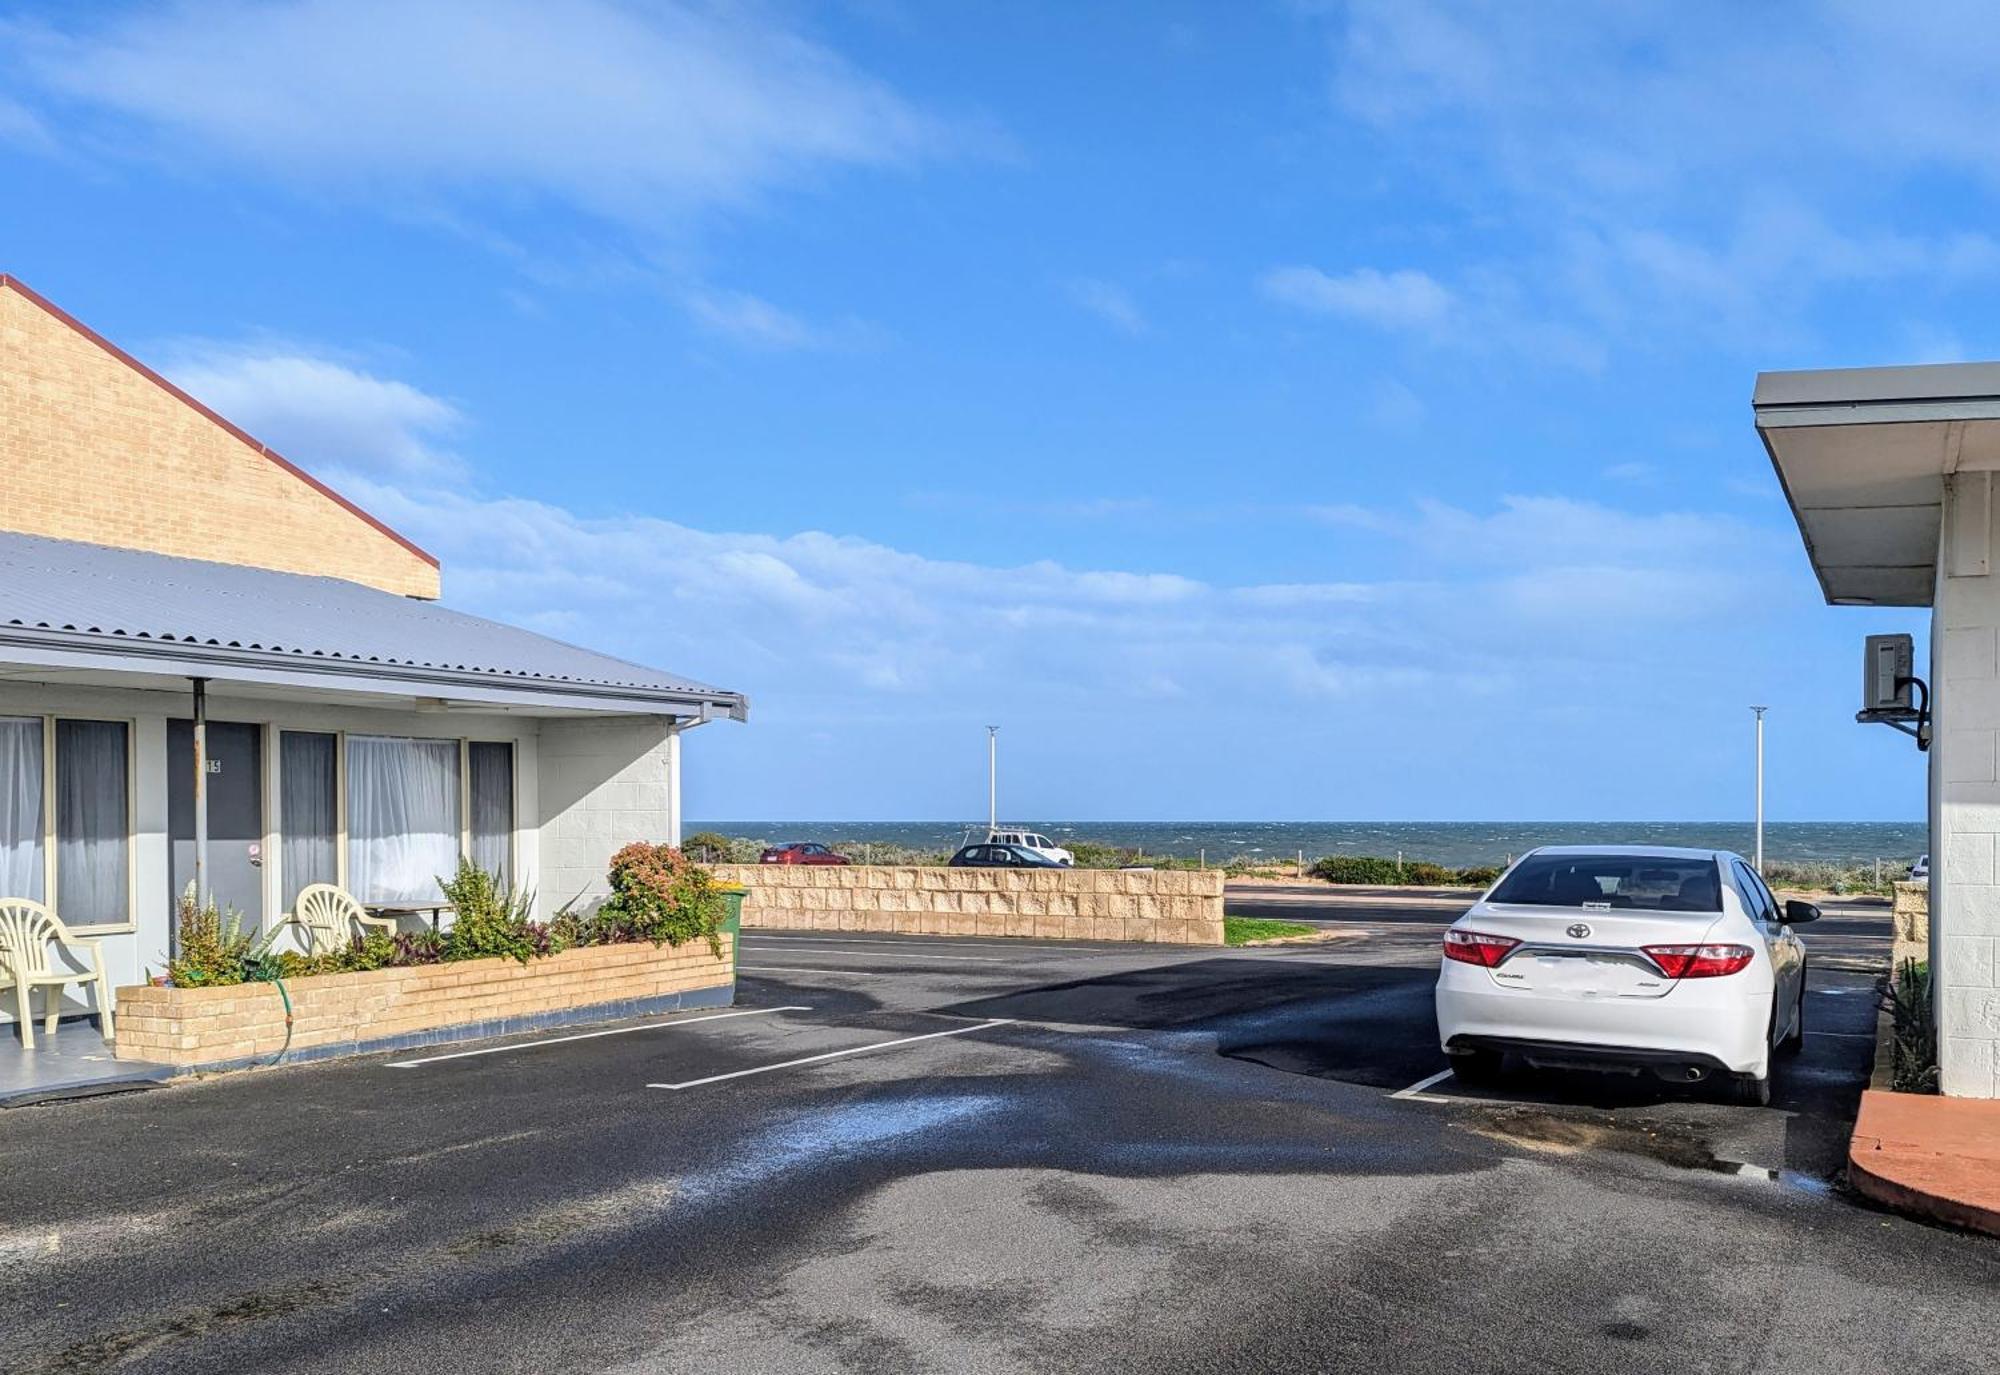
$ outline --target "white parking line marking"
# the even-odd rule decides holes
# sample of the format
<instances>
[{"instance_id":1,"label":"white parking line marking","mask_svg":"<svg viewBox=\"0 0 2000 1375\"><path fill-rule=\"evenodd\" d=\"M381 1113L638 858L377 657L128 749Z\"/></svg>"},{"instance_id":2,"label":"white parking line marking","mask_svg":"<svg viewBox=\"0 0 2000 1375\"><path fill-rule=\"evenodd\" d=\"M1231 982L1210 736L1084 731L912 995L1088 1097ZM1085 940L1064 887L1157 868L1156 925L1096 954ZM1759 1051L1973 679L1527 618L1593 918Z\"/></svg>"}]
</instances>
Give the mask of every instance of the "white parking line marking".
<instances>
[{"instance_id":1,"label":"white parking line marking","mask_svg":"<svg viewBox=\"0 0 2000 1375\"><path fill-rule=\"evenodd\" d=\"M683 1020L614 1028L501 1046L489 1047L389 1063L388 1068L409 1069L438 1062L513 1051L529 1050L551 1045L643 1031L675 1028L708 1021L789 1011L811 1011L810 1007L799 1005L739 1010L689 1018Z\"/></svg>"},{"instance_id":2,"label":"white parking line marking","mask_svg":"<svg viewBox=\"0 0 2000 1375\"><path fill-rule=\"evenodd\" d=\"M823 945L849 945L917 949L934 946L958 948L976 948L1005 951L1028 950L1053 951L1064 953L1118 953L1091 946L1061 946L1008 942L979 942L934 940L924 937L915 937L905 940L882 940L850 939L819 936L793 936L760 933L745 936L746 943L770 941L783 945L792 945L802 940L813 941Z\"/></svg>"},{"instance_id":3,"label":"white parking line marking","mask_svg":"<svg viewBox=\"0 0 2000 1375\"><path fill-rule=\"evenodd\" d=\"M1407 1099L1417 1097L1426 1089L1451 1076L1452 1071L1449 1067L1389 1095L1393 1099Z\"/></svg>"},{"instance_id":4,"label":"white parking line marking","mask_svg":"<svg viewBox=\"0 0 2000 1375\"><path fill-rule=\"evenodd\" d=\"M806 972L837 975L849 977L889 977L888 974L877 971L870 971L843 969L832 969L792 966L765 966L737 965L738 971L753 973L782 971L787 972Z\"/></svg>"},{"instance_id":5,"label":"white parking line marking","mask_svg":"<svg viewBox=\"0 0 2000 1375\"><path fill-rule=\"evenodd\" d=\"M646 1087L657 1089L680 1090L774 1071L942 1037L956 1036L1013 1023L1015 1019L992 1019L973 1025L845 1049L679 1083L652 1083Z\"/></svg>"},{"instance_id":6,"label":"white parking line marking","mask_svg":"<svg viewBox=\"0 0 2000 1375\"><path fill-rule=\"evenodd\" d=\"M990 963L1005 962L995 958L916 954L893 954L882 952L883 957L958 962L986 962ZM817 946L787 945L785 949L805 953L829 953L839 955L853 955L859 952Z\"/></svg>"}]
</instances>

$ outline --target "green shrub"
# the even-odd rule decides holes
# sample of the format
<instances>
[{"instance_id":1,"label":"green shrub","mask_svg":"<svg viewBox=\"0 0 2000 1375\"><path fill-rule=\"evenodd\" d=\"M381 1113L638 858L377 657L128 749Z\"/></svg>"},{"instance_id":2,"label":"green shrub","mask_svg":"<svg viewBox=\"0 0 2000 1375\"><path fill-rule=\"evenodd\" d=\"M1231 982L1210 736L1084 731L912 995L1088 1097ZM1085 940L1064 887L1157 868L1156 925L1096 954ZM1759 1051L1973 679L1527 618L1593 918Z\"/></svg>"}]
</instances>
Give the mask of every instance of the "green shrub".
<instances>
[{"instance_id":1,"label":"green shrub","mask_svg":"<svg viewBox=\"0 0 2000 1375\"><path fill-rule=\"evenodd\" d=\"M468 858L461 855L455 876L449 881L439 878L440 888L454 909L454 921L444 938L444 958L454 960L496 956L516 959L524 964L537 953L537 939L530 929L533 906L532 891L518 892Z\"/></svg>"},{"instance_id":2,"label":"green shrub","mask_svg":"<svg viewBox=\"0 0 2000 1375\"><path fill-rule=\"evenodd\" d=\"M1454 868L1422 860L1398 861L1392 858L1368 856L1328 856L1317 860L1309 869L1313 876L1332 883L1374 885L1451 886L1486 887L1497 879L1500 871L1490 866Z\"/></svg>"},{"instance_id":3,"label":"green shrub","mask_svg":"<svg viewBox=\"0 0 2000 1375\"><path fill-rule=\"evenodd\" d=\"M1332 883L1381 885L1399 883L1402 877L1395 860L1369 856L1327 856L1316 861L1310 868L1313 876Z\"/></svg>"},{"instance_id":4,"label":"green shrub","mask_svg":"<svg viewBox=\"0 0 2000 1375\"><path fill-rule=\"evenodd\" d=\"M739 843L728 836L715 832L705 830L683 840L681 848L683 853L696 857L703 863L713 863L734 862Z\"/></svg>"},{"instance_id":5,"label":"green shrub","mask_svg":"<svg viewBox=\"0 0 2000 1375\"><path fill-rule=\"evenodd\" d=\"M1910 957L1899 966L1889 990L1893 1018L1892 1087L1897 1092L1928 1094L1938 1093L1939 1073L1930 970L1927 965Z\"/></svg>"},{"instance_id":6,"label":"green shrub","mask_svg":"<svg viewBox=\"0 0 2000 1375\"><path fill-rule=\"evenodd\" d=\"M213 987L237 985L247 981L249 966L262 959L270 938L260 942L254 932L244 931L242 915L234 910L220 911L212 896L205 905L198 903L192 881L179 898L177 954L168 961L168 977L175 987Z\"/></svg>"},{"instance_id":7,"label":"green shrub","mask_svg":"<svg viewBox=\"0 0 2000 1375\"><path fill-rule=\"evenodd\" d=\"M682 851L671 846L636 842L623 848L613 857L609 878L611 893L595 914L593 933L599 941L647 940L656 945L678 945L701 936L707 940L712 953L721 957L720 934L728 904L710 872L690 862Z\"/></svg>"}]
</instances>

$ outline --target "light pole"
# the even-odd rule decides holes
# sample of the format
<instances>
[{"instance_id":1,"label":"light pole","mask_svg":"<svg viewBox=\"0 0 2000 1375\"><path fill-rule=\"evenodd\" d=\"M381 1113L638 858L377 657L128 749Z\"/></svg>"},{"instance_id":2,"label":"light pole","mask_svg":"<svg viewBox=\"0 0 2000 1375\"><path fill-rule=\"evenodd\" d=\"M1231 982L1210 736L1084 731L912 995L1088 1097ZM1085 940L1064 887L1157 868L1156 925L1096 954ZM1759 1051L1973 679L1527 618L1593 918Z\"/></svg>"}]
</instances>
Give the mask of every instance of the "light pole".
<instances>
[{"instance_id":1,"label":"light pole","mask_svg":"<svg viewBox=\"0 0 2000 1375\"><path fill-rule=\"evenodd\" d=\"M997 732L999 728L993 725L987 726L989 734L989 837L997 828Z\"/></svg>"},{"instance_id":2,"label":"light pole","mask_svg":"<svg viewBox=\"0 0 2000 1375\"><path fill-rule=\"evenodd\" d=\"M1755 868L1761 877L1764 866L1764 718L1767 706L1751 706L1755 719Z\"/></svg>"}]
</instances>

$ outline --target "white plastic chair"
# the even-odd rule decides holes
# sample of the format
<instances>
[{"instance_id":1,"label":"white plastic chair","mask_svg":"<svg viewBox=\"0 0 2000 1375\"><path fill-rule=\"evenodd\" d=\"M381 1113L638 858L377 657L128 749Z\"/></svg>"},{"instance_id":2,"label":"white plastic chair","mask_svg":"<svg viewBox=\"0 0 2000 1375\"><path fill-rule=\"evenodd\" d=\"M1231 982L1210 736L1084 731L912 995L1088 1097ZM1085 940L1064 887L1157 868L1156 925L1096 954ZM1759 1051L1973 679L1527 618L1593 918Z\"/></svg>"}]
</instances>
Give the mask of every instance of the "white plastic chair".
<instances>
[{"instance_id":1,"label":"white plastic chair","mask_svg":"<svg viewBox=\"0 0 2000 1375\"><path fill-rule=\"evenodd\" d=\"M370 916L353 896L335 884L311 884L300 892L295 902L292 920L304 930L308 955L328 953L345 948L354 936L357 925L364 935L372 927L392 936L397 928L393 918Z\"/></svg>"},{"instance_id":2,"label":"white plastic chair","mask_svg":"<svg viewBox=\"0 0 2000 1375\"><path fill-rule=\"evenodd\" d=\"M24 1050L35 1047L31 996L34 990L43 989L45 1035L57 1033L62 989L67 984L94 984L101 1032L107 1045L115 1040L108 979L99 940L73 937L61 921L39 902L20 898L0 898L0 987L13 986ZM88 952L89 969L72 970L50 961L49 948L51 941Z\"/></svg>"}]
</instances>

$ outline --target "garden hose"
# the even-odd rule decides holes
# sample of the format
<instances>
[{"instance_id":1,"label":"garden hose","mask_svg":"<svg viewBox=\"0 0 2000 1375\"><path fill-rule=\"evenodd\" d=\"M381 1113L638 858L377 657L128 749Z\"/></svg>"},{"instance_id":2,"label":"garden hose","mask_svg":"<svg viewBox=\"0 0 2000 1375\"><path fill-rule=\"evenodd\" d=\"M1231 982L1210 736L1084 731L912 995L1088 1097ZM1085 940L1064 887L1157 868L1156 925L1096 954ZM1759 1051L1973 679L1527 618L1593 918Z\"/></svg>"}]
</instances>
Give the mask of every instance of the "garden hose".
<instances>
[{"instance_id":1,"label":"garden hose","mask_svg":"<svg viewBox=\"0 0 2000 1375\"><path fill-rule=\"evenodd\" d=\"M292 1005L282 978L272 978L270 981L280 994L285 1010L285 1037L280 1049L261 1067L272 1067L281 1061L288 1052L292 1040L294 1018Z\"/></svg>"}]
</instances>

